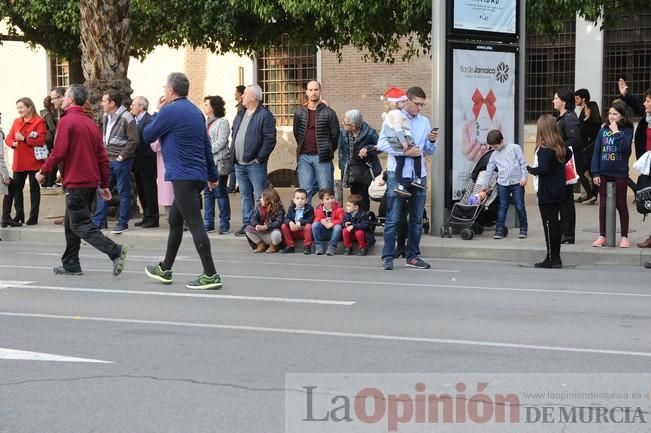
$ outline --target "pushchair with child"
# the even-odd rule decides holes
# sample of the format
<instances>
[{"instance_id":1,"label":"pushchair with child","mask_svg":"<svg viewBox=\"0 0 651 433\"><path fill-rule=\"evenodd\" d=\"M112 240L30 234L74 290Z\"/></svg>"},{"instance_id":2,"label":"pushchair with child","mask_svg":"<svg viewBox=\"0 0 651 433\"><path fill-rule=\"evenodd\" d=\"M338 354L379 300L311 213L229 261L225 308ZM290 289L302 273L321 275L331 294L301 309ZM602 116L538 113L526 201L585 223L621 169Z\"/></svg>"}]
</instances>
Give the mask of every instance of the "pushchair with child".
<instances>
[{"instance_id":1,"label":"pushchair with child","mask_svg":"<svg viewBox=\"0 0 651 433\"><path fill-rule=\"evenodd\" d=\"M460 232L463 240L471 240L474 236L483 234L484 227L495 225L497 203L496 199L497 193L495 173L487 173L485 170L492 151L489 151L480 158L472 172L470 178L465 186L461 199L454 203L447 222L440 230L440 237L451 237L453 232Z\"/></svg>"}]
</instances>

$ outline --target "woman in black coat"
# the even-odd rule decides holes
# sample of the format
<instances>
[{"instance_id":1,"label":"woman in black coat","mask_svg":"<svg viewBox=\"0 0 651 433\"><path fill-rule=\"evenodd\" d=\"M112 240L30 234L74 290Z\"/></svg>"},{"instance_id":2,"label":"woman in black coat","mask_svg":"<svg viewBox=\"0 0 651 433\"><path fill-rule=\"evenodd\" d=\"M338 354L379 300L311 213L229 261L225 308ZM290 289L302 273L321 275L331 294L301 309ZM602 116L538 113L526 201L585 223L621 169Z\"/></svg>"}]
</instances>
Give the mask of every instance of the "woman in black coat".
<instances>
[{"instance_id":1,"label":"woman in black coat","mask_svg":"<svg viewBox=\"0 0 651 433\"><path fill-rule=\"evenodd\" d=\"M527 170L533 175L538 177L538 187L537 191L538 203L544 230L547 254L544 260L535 264L536 268L562 268L562 262L560 257L561 235L559 215L561 211L561 206L566 196L565 173L565 163L571 159L572 152L565 145L553 116L547 114L540 117L537 123L536 146L536 155L538 163L536 167L527 166Z\"/></svg>"},{"instance_id":2,"label":"woman in black coat","mask_svg":"<svg viewBox=\"0 0 651 433\"><path fill-rule=\"evenodd\" d=\"M359 110L348 110L343 117L345 132L340 135L340 148L349 150L343 153L342 157L347 159L339 166L343 166L342 181L345 187L350 187L350 194L359 194L363 199L361 207L364 211L369 211L370 203L368 188L373 178L381 173L382 169L376 150L378 136L376 131L365 122Z\"/></svg>"}]
</instances>

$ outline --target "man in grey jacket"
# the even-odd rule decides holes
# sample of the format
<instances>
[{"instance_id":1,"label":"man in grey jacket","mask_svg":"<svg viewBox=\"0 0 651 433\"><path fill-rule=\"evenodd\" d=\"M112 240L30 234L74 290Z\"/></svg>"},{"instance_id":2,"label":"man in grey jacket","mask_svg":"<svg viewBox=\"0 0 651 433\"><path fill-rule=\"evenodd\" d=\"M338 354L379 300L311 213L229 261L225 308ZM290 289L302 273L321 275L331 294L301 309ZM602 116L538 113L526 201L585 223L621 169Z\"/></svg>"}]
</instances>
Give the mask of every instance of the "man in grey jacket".
<instances>
[{"instance_id":1,"label":"man in grey jacket","mask_svg":"<svg viewBox=\"0 0 651 433\"><path fill-rule=\"evenodd\" d=\"M133 165L135 151L139 140L138 128L133 117L122 103L123 97L117 90L109 89L103 94L101 103L105 113L102 122L102 133L109 161L110 175L109 185L117 185L119 200L119 213L118 222L112 231L115 235L128 230L128 223L131 204L130 175ZM105 227L108 212L109 204L98 196L97 207L94 217L94 223L101 228Z\"/></svg>"}]
</instances>

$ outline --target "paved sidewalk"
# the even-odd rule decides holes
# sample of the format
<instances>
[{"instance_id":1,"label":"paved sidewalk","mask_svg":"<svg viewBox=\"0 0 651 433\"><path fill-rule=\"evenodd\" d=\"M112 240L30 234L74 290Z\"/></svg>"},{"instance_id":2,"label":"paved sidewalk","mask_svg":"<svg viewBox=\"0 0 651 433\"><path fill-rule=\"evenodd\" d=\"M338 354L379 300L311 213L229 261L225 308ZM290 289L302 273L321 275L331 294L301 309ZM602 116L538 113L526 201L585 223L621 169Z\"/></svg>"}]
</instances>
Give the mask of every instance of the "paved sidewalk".
<instances>
[{"instance_id":1,"label":"paved sidewalk","mask_svg":"<svg viewBox=\"0 0 651 433\"><path fill-rule=\"evenodd\" d=\"M529 225L529 238L521 240L517 238L517 229L511 230L507 238L500 240L492 240L493 228L489 228L481 235L477 235L471 240L463 241L458 233L449 238L442 238L438 235L423 235L421 243L421 252L423 257L432 258L455 258L511 261L529 265L544 258L545 244L539 213L533 195L527 195L526 200ZM633 246L629 249L613 248L594 248L590 246L598 235L598 206L576 204L577 216L576 245L562 245L561 254L564 264L618 264L638 266L651 259L651 249L638 249L635 244L647 238L651 233L651 222L642 222L642 216L637 213L632 202L633 197L629 195L630 231L629 238ZM53 224L53 220L62 216L64 211L64 202L62 193L56 194L45 193L42 195L39 225L0 229L0 238L6 241L28 240L33 241L43 241L64 244L63 226ZM167 237L167 223L162 215L160 229L141 229L133 225L136 220L131 220L129 231L117 236L106 231L111 238L133 245L159 245L164 250ZM212 232L209 236L216 250L236 248L246 250L250 247L244 238L236 237L231 233L222 236ZM239 194L230 194L232 210L231 232L239 230L241 218ZM370 254L379 256L383 245L381 229L378 229L377 244L371 249ZM289 203L293 188L278 188L284 204ZM29 198L26 194L25 205L29 207ZM109 229L114 225L116 221L109 221ZM511 210L507 221L512 221ZM188 238L184 243L192 242ZM375 209L378 203L373 203Z\"/></svg>"}]
</instances>

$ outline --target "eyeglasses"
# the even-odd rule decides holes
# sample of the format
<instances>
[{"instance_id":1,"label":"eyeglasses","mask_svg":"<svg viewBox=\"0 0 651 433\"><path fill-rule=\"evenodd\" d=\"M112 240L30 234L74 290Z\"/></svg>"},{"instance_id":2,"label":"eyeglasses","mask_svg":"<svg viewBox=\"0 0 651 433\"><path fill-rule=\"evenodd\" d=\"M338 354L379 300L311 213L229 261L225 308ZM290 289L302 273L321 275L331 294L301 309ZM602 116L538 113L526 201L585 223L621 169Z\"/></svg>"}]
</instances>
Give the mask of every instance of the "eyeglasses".
<instances>
[{"instance_id":1,"label":"eyeglasses","mask_svg":"<svg viewBox=\"0 0 651 433\"><path fill-rule=\"evenodd\" d=\"M417 106L422 108L423 107L424 107L426 103L424 102L416 102L410 99L409 101Z\"/></svg>"}]
</instances>

